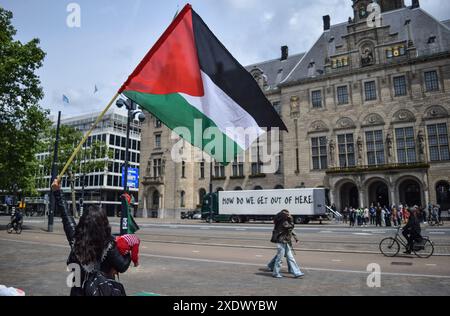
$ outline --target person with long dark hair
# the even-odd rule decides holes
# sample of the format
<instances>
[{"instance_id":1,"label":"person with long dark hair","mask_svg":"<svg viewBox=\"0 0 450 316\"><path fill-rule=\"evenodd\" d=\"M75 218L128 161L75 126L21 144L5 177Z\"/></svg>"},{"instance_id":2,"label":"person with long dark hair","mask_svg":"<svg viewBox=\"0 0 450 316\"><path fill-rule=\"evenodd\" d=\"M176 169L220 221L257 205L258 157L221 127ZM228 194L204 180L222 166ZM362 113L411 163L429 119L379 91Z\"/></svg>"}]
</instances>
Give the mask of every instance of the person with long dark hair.
<instances>
[{"instance_id":1,"label":"person with long dark hair","mask_svg":"<svg viewBox=\"0 0 450 316\"><path fill-rule=\"evenodd\" d=\"M56 179L52 184L52 189L56 204L56 208L61 214L64 230L71 249L67 262L67 264L77 264L81 267L80 272L80 280L75 280L74 284L80 287L72 286L70 296L85 296L83 286L88 274L96 270L100 270L107 279L114 279L115 274L120 273L124 273L129 267L131 260L130 255L122 256L116 247L115 240L111 233L111 228L106 213L102 210L94 206L90 206L80 219L78 225L69 213L64 201L61 196L61 187L60 182Z\"/></svg>"}]
</instances>

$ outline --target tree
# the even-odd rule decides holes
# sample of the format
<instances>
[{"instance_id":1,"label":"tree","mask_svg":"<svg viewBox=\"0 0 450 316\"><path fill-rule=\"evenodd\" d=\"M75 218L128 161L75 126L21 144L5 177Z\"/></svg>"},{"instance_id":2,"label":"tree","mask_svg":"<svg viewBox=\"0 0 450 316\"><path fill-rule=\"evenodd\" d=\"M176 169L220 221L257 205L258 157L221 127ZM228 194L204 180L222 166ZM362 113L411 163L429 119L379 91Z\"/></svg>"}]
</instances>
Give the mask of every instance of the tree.
<instances>
[{"instance_id":1,"label":"tree","mask_svg":"<svg viewBox=\"0 0 450 316\"><path fill-rule=\"evenodd\" d=\"M77 215L75 193L75 181L84 175L96 171L102 171L108 167L109 160L112 156L112 152L105 142L97 141L93 142L88 140L74 159L67 171L67 180L70 186L71 190L72 209L75 216ZM84 136L82 133L71 126L60 125L60 137L58 149L58 160L56 163L58 175ZM56 128L47 129L47 131L41 152L47 152L49 153L43 161L41 168L43 168L42 174L48 175L50 173L53 160L53 152L56 135Z\"/></svg>"},{"instance_id":2,"label":"tree","mask_svg":"<svg viewBox=\"0 0 450 316\"><path fill-rule=\"evenodd\" d=\"M34 176L38 164L35 155L38 151L39 140L43 130L51 123L48 119L48 111L43 110L39 105L39 101L44 97L39 78L34 72L42 66L45 54L39 47L39 39L34 39L26 44L13 40L17 30L11 25L12 13L0 7L0 145L0 191L16 195L20 192L24 194L35 194L35 185Z\"/></svg>"}]
</instances>

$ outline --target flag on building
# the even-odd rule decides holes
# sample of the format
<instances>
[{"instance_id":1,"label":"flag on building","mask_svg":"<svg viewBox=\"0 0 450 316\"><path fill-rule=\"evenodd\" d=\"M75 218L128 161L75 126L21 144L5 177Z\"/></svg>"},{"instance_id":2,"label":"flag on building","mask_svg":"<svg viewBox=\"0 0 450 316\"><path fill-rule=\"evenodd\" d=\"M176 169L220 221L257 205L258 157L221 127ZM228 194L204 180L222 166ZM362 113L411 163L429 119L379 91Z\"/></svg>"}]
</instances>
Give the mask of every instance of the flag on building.
<instances>
[{"instance_id":1,"label":"flag on building","mask_svg":"<svg viewBox=\"0 0 450 316\"><path fill-rule=\"evenodd\" d=\"M62 98L63 103L69 104L70 103L69 98L65 95L63 95Z\"/></svg>"},{"instance_id":2,"label":"flag on building","mask_svg":"<svg viewBox=\"0 0 450 316\"><path fill-rule=\"evenodd\" d=\"M98 93L98 89L96 85L95 84L94 91L94 95L97 91Z\"/></svg>"},{"instance_id":3,"label":"flag on building","mask_svg":"<svg viewBox=\"0 0 450 316\"><path fill-rule=\"evenodd\" d=\"M193 136L195 131L199 126L203 132L211 126L218 129L225 148L231 143L234 150L205 149L210 140L187 139L182 135L187 141L211 155L219 162L227 163L233 160L239 152L248 149L253 142L265 132L263 128L269 129L276 127L282 130L288 130L253 78L236 60L220 42L188 3L183 9L125 82L119 91L155 116L171 129L186 127ZM253 129L254 133L246 136L241 129Z\"/></svg>"}]
</instances>

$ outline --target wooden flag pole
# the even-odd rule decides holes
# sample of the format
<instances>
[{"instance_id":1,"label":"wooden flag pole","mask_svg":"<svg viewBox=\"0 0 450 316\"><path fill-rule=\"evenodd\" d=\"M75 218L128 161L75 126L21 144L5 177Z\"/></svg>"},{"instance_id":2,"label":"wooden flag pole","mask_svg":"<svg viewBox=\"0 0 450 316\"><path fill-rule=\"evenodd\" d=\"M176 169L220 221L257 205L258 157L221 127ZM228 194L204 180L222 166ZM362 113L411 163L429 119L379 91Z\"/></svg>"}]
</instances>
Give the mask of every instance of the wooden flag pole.
<instances>
[{"instance_id":1,"label":"wooden flag pole","mask_svg":"<svg viewBox=\"0 0 450 316\"><path fill-rule=\"evenodd\" d=\"M103 117L109 109L113 103L115 99L119 96L119 93L116 93L108 104L105 108L100 114L90 129L84 136L66 163L62 170L59 174L57 178L59 181L67 170L69 166L72 162L81 149L83 145L92 132Z\"/></svg>"}]
</instances>

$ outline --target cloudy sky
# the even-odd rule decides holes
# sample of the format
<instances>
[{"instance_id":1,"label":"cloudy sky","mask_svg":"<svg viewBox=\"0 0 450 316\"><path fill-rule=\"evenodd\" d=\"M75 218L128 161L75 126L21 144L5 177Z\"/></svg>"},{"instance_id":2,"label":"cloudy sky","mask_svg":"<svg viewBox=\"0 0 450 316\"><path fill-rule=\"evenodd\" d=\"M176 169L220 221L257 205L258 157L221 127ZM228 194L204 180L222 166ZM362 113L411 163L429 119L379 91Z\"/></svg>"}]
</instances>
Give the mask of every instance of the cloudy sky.
<instances>
[{"instance_id":1,"label":"cloudy sky","mask_svg":"<svg viewBox=\"0 0 450 316\"><path fill-rule=\"evenodd\" d=\"M41 105L54 113L59 110L66 116L100 110L104 107L146 53L170 23L178 8L182 8L186 2L175 0L0 0L0 6L12 11L14 15L13 23L18 30L17 39L25 42L36 37L41 40L41 46L47 54L43 68L38 71L44 88L45 97ZM322 15L330 14L333 25L345 21L352 15L351 0L191 0L193 7L210 28L241 64L246 65L279 57L281 45L288 45L291 54L305 51L311 47L322 31ZM450 19L450 0L420 0L421 7L440 20ZM68 8L69 3L77 3L81 9L80 27L71 28L67 26ZM69 96L70 105L63 105L62 94ZM94 85L100 90L94 94ZM411 5L411 0L405 0L407 5Z\"/></svg>"}]
</instances>

